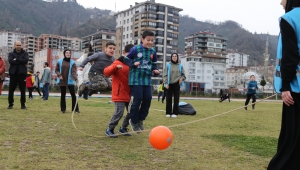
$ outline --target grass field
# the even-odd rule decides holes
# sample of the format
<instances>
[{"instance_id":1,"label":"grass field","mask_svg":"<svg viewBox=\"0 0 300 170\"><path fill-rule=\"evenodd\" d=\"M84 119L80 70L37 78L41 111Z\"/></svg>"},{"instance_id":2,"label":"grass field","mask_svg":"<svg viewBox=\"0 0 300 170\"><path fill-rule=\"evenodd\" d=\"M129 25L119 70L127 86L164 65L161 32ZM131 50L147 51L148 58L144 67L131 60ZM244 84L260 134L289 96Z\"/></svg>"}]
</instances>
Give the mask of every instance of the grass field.
<instances>
[{"instance_id":1,"label":"grass field","mask_svg":"<svg viewBox=\"0 0 300 170\"><path fill-rule=\"evenodd\" d=\"M257 103L255 111L248 108L248 112L243 109L209 119L204 119L242 106L243 102L236 101L219 103L218 101L194 100L186 100L185 102L191 103L197 111L196 116L180 116L176 118L166 118L164 113L156 110L164 110L166 105L153 100L149 115L144 124L147 131L130 137L120 136L116 139L105 137L105 130L114 110L114 104L108 104L109 99L102 99L92 98L87 101L79 99L80 114L74 114L74 121L78 129L96 137L89 137L77 131L72 124L71 100L67 98L67 111L64 115L60 113L59 98L50 97L48 101L44 102L38 99L26 102L27 110L20 110L19 97L15 97L15 107L11 110L7 110L7 96L0 96L0 169L45 169L49 170L66 169L125 169L177 169L218 170L222 169L235 170L255 170L264 169L275 152L281 123L281 104L269 102ZM167 149L162 151L154 150L148 142L149 130L158 125L170 126L174 136L173 144ZM198 122L180 126L175 126L178 124L198 120Z\"/></svg>"}]
</instances>

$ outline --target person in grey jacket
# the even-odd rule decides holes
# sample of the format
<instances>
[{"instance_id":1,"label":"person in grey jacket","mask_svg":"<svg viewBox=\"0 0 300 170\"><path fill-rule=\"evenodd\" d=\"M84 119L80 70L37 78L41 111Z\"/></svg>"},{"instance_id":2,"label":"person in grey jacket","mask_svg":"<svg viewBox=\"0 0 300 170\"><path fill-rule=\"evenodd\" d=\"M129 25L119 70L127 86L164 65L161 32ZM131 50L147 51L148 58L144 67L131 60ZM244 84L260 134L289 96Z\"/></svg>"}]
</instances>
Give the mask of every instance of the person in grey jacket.
<instances>
[{"instance_id":1,"label":"person in grey jacket","mask_svg":"<svg viewBox=\"0 0 300 170\"><path fill-rule=\"evenodd\" d=\"M170 117L175 118L178 116L178 109L180 94L180 87L185 79L186 79L185 72L182 66L178 61L178 54L174 52L171 56L171 62L166 65L163 72L163 78L165 86L165 87L168 91L166 97L166 117ZM173 113L172 110L172 97L174 94L174 98Z\"/></svg>"},{"instance_id":2,"label":"person in grey jacket","mask_svg":"<svg viewBox=\"0 0 300 170\"><path fill-rule=\"evenodd\" d=\"M44 71L41 79L41 83L43 83L43 100L48 100L49 94L49 85L51 81L51 80L50 70L48 62L44 62Z\"/></svg>"},{"instance_id":3,"label":"person in grey jacket","mask_svg":"<svg viewBox=\"0 0 300 170\"><path fill-rule=\"evenodd\" d=\"M116 45L112 42L107 42L106 45L105 52L96 53L88 57L83 61L78 69L79 70L83 70L83 69L88 62L90 62L94 61L94 63L91 67L89 73L89 79L91 83L92 84L85 84L80 86L79 91L82 94L87 88L90 92L89 96L90 95L94 92L105 90L110 90L112 89L111 80L104 76L103 72L105 67L106 67L112 64L115 59L114 54Z\"/></svg>"}]
</instances>

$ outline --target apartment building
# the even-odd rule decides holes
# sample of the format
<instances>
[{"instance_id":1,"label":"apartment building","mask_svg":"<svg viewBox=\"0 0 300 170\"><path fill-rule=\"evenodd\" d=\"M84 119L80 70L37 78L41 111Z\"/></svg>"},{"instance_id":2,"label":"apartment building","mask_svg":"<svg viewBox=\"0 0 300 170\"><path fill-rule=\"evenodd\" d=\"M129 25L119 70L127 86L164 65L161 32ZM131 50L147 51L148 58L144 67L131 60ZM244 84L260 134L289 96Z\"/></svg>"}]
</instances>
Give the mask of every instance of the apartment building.
<instances>
[{"instance_id":1,"label":"apartment building","mask_svg":"<svg viewBox=\"0 0 300 170\"><path fill-rule=\"evenodd\" d=\"M239 52L232 50L228 50L227 53L226 57L227 57L226 63L226 67L228 68L235 67L247 67L248 65L249 55L244 53Z\"/></svg>"},{"instance_id":2,"label":"apartment building","mask_svg":"<svg viewBox=\"0 0 300 170\"><path fill-rule=\"evenodd\" d=\"M202 55L207 54L211 54L223 57L226 57L227 53L226 51L227 47L227 41L228 39L220 35L207 31L199 31L201 32L194 33L187 37L185 37L185 50L188 55L195 54Z\"/></svg>"},{"instance_id":3,"label":"apartment building","mask_svg":"<svg viewBox=\"0 0 300 170\"><path fill-rule=\"evenodd\" d=\"M246 77L246 73L250 72L249 67L241 66L237 66L235 67L231 67L226 69L226 86L227 88L234 87L243 87L247 85L247 83L250 78L251 77Z\"/></svg>"},{"instance_id":4,"label":"apartment building","mask_svg":"<svg viewBox=\"0 0 300 170\"><path fill-rule=\"evenodd\" d=\"M38 37L34 37L36 36L30 35L26 36L24 40L24 49L28 52L30 59L31 57L30 64L31 64L35 55L35 53L44 49L49 49L47 48L54 49L60 49L64 50L65 49L69 49L73 51L80 51L81 49L81 40L78 38L72 37L68 37L50 34L42 34Z\"/></svg>"},{"instance_id":5,"label":"apartment building","mask_svg":"<svg viewBox=\"0 0 300 170\"><path fill-rule=\"evenodd\" d=\"M17 30L15 31L10 31L2 30L4 31L0 31L0 56L1 56L5 59L7 59L8 55L14 48L14 43L17 41L21 41L21 42L24 46L24 38L30 34L23 33Z\"/></svg>"},{"instance_id":6,"label":"apartment building","mask_svg":"<svg viewBox=\"0 0 300 170\"><path fill-rule=\"evenodd\" d=\"M51 72L51 85L55 85L56 83L55 81L57 77L55 71L56 65L58 60L65 57L64 56L63 53L64 49L56 49L50 48L46 48L42 50L35 53L34 62L34 72L35 74L38 70L40 72L40 76L42 76L44 69L43 64L44 66L44 62L48 62ZM75 61L81 57L84 53L80 51L71 51L71 55L73 60Z\"/></svg>"},{"instance_id":7,"label":"apartment building","mask_svg":"<svg viewBox=\"0 0 300 170\"><path fill-rule=\"evenodd\" d=\"M100 52L104 50L106 46L106 43L110 41L112 42L116 42L116 30L104 29L100 29L102 30L98 30L96 33L83 37L82 38L82 50L87 51L89 50L89 44L92 39L93 42L93 48L94 52ZM115 56L119 57L120 55L120 54L116 52L115 55Z\"/></svg>"},{"instance_id":8,"label":"apartment building","mask_svg":"<svg viewBox=\"0 0 300 170\"><path fill-rule=\"evenodd\" d=\"M179 13L182 9L169 5L154 2L156 0L149 0L141 3L137 3L126 10L119 12L115 14L116 18L116 57L121 54L121 52L126 44L131 44L138 45L141 41L141 36L144 30L152 30L155 34L155 42L153 46L156 50L158 58L158 69L162 72L166 62L170 60L170 54L178 52L178 46L179 24ZM158 77L153 79L153 84L158 84L160 78L162 77Z\"/></svg>"}]
</instances>

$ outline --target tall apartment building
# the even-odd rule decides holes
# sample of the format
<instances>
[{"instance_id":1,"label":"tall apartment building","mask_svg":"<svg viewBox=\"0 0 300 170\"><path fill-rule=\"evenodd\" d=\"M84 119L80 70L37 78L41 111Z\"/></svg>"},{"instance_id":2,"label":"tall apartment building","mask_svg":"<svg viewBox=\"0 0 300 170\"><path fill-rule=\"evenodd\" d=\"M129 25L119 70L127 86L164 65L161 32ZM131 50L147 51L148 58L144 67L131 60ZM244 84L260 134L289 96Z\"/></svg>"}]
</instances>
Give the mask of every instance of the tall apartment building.
<instances>
[{"instance_id":1,"label":"tall apartment building","mask_svg":"<svg viewBox=\"0 0 300 170\"><path fill-rule=\"evenodd\" d=\"M102 29L95 33L84 37L82 37L82 50L87 51L89 50L89 44L92 39L93 43L93 48L94 52L100 52L104 50L106 45L106 42L110 41L115 42L116 40L116 30ZM115 54L118 56L119 56L119 54Z\"/></svg>"},{"instance_id":2,"label":"tall apartment building","mask_svg":"<svg viewBox=\"0 0 300 170\"><path fill-rule=\"evenodd\" d=\"M249 56L250 55L239 52L237 52L232 50L228 50L227 53L226 67L228 68L233 67L247 67L248 65Z\"/></svg>"},{"instance_id":3,"label":"tall apartment building","mask_svg":"<svg viewBox=\"0 0 300 170\"><path fill-rule=\"evenodd\" d=\"M182 9L172 6L155 2L155 0L151 0L145 2L137 3L133 6L131 5L129 9L119 12L115 14L116 18L116 57L119 57L126 44L131 44L138 45L141 41L141 35L144 30L152 30L155 34L155 42L153 46L156 50L158 58L158 69L162 72L166 62L170 61L170 57L172 53L178 52L178 46L179 24L179 13ZM158 84L160 78L153 79L153 84Z\"/></svg>"},{"instance_id":4,"label":"tall apartment building","mask_svg":"<svg viewBox=\"0 0 300 170\"><path fill-rule=\"evenodd\" d=\"M57 35L49 34L41 34L40 37L36 37L31 35L25 37L24 44L24 48L28 53L31 60L28 62L31 64L33 60L35 53L44 49L49 49L47 48L54 49L69 49L73 51L80 51L81 49L81 41L79 38L67 37Z\"/></svg>"},{"instance_id":5,"label":"tall apartment building","mask_svg":"<svg viewBox=\"0 0 300 170\"><path fill-rule=\"evenodd\" d=\"M0 31L0 56L1 56L5 59L7 59L8 55L14 48L14 43L17 41L21 41L21 42L24 46L24 38L30 34L23 33L19 31Z\"/></svg>"},{"instance_id":6,"label":"tall apartment building","mask_svg":"<svg viewBox=\"0 0 300 170\"><path fill-rule=\"evenodd\" d=\"M202 31L189 35L191 36L185 37L185 50L188 55L195 54L199 54L197 55L201 56L205 54L211 54L223 57L225 57L227 53L226 51L227 47L227 41L228 39L220 35L207 31Z\"/></svg>"}]
</instances>

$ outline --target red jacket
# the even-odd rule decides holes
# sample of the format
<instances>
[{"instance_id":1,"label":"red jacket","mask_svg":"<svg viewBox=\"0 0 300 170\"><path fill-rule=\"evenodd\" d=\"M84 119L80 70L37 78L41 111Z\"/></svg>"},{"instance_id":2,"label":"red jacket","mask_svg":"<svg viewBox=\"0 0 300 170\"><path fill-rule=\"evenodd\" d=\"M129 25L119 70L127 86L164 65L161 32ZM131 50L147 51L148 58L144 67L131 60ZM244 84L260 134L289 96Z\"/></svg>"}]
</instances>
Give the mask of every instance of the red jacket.
<instances>
[{"instance_id":1,"label":"red jacket","mask_svg":"<svg viewBox=\"0 0 300 170\"><path fill-rule=\"evenodd\" d=\"M27 75L26 80L26 87L29 88L33 87L34 82L33 79L32 75Z\"/></svg>"},{"instance_id":2,"label":"red jacket","mask_svg":"<svg viewBox=\"0 0 300 170\"><path fill-rule=\"evenodd\" d=\"M1 56L0 59L0 78L4 79L5 77L5 69L6 65L5 67L5 62Z\"/></svg>"},{"instance_id":3,"label":"red jacket","mask_svg":"<svg viewBox=\"0 0 300 170\"><path fill-rule=\"evenodd\" d=\"M128 84L129 66L125 65L125 64L118 60L115 60L112 64L104 69L104 74L107 78L108 77L112 76L112 101L117 102L129 102L130 100L130 89ZM123 68L118 70L117 67L117 65L122 65L123 67Z\"/></svg>"}]
</instances>

